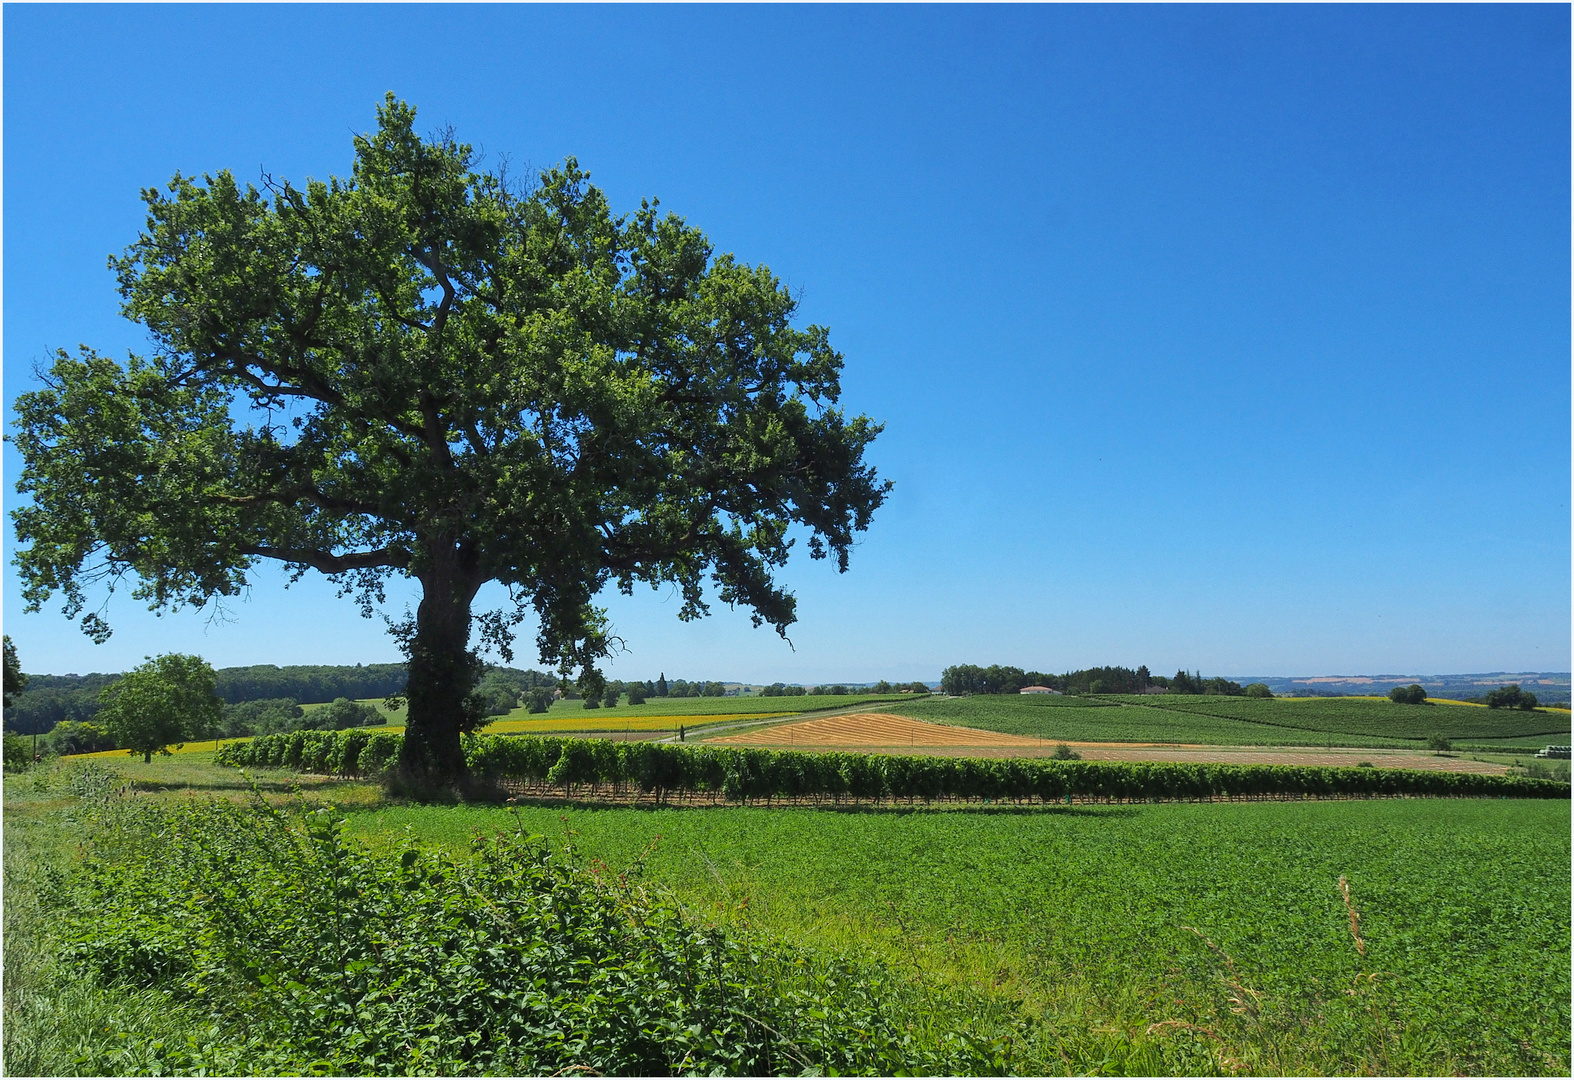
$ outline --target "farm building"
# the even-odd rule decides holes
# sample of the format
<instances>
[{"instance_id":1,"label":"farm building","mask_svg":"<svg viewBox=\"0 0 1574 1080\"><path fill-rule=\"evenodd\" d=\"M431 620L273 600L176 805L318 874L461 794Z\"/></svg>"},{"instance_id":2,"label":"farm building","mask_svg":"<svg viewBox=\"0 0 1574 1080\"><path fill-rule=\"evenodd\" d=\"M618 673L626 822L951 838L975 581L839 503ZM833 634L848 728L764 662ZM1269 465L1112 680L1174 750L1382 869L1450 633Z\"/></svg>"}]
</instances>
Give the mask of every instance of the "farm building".
<instances>
[{"instance_id":1,"label":"farm building","mask_svg":"<svg viewBox=\"0 0 1574 1080\"><path fill-rule=\"evenodd\" d=\"M1043 686L1031 686L1022 688L1019 692L1021 694L1049 694L1060 695L1061 692L1052 688Z\"/></svg>"}]
</instances>

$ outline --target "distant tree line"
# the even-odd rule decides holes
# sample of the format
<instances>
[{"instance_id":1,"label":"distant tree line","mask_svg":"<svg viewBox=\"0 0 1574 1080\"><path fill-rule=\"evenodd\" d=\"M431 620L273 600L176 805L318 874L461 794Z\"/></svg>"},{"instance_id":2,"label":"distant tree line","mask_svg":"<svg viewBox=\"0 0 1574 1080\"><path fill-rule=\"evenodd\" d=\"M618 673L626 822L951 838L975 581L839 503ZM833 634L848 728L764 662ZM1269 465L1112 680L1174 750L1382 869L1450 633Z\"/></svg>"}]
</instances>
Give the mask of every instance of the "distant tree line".
<instances>
[{"instance_id":1,"label":"distant tree line","mask_svg":"<svg viewBox=\"0 0 1574 1080\"><path fill-rule=\"evenodd\" d=\"M217 694L227 703L269 699L290 698L302 704L327 703L339 698L355 699L382 698L400 693L405 687L407 672L404 664L372 664L349 666L310 665L289 666L259 665L218 669L215 673Z\"/></svg>"},{"instance_id":2,"label":"distant tree line","mask_svg":"<svg viewBox=\"0 0 1574 1080\"><path fill-rule=\"evenodd\" d=\"M338 699L384 698L401 692L407 675L403 664L375 664L350 666L312 665L256 665L215 670L215 693L226 704L287 699L301 705L333 702ZM60 721L91 721L101 708L100 693L123 676L118 673L82 675L29 675L26 689L5 713L5 728L25 734L48 732Z\"/></svg>"},{"instance_id":3,"label":"distant tree line","mask_svg":"<svg viewBox=\"0 0 1574 1080\"><path fill-rule=\"evenodd\" d=\"M92 720L101 708L99 696L103 689L121 678L119 673L107 674L94 673L83 676L71 675L62 676L31 674L26 676L25 690L15 695L4 711L4 729L27 735L48 733L60 721L84 722Z\"/></svg>"},{"instance_id":4,"label":"distant tree line","mask_svg":"<svg viewBox=\"0 0 1574 1080\"><path fill-rule=\"evenodd\" d=\"M407 674L404 664L371 664L363 665L255 665L215 670L215 691L227 707L221 738L295 730L336 730L341 728L317 726L320 721L299 710L300 706L398 696L404 690ZM559 697L583 702L586 708L639 705L652 698L726 697L726 685L716 680L667 680L663 672L656 680L608 681L604 693L585 701L576 686L546 672L494 666L487 669L473 692L482 716L502 716L521 706L541 714ZM91 723L101 708L100 693L123 676L118 673L22 676L24 689L15 690L5 710L4 728L22 734L45 734L62 722ZM927 683L877 684L872 688L840 685L790 686L778 682L762 689L763 696L838 695L857 693L929 692Z\"/></svg>"},{"instance_id":5,"label":"distant tree line","mask_svg":"<svg viewBox=\"0 0 1574 1080\"><path fill-rule=\"evenodd\" d=\"M215 691L226 708L217 729L203 737L230 737L298 730L333 730L387 721L370 706L355 706L360 711L350 715L356 700L394 697L404 690L407 672L403 664L260 666L222 668L215 672ZM62 723L92 724L103 706L101 694L123 677L118 673L93 673L86 675L26 675L25 690L15 694L5 710L4 728L20 734L46 734ZM540 672L491 667L475 690L485 716L511 712L532 688L548 688L548 705L558 677ZM101 724L91 730L69 727L61 734L62 752L82 752L77 746L93 743L103 729ZM335 711L301 710L301 705L330 704Z\"/></svg>"},{"instance_id":6,"label":"distant tree line","mask_svg":"<svg viewBox=\"0 0 1574 1080\"><path fill-rule=\"evenodd\" d=\"M397 697L405 689L406 669L404 664L362 665L255 665L215 670L213 688L223 707L219 715L187 735L193 739L224 739L312 730L329 731L385 724L389 718L382 711L357 700ZM9 677L4 723L7 732L40 736L40 753L71 754L118 748L100 716L104 693L124 677L121 673L22 675L12 646L7 653ZM656 680L608 681L601 695L583 699L575 685L543 671L490 666L473 690L473 702L482 717L503 716L521 707L534 714L546 713L558 698L581 701L585 709L643 704L653 698L725 697L727 688L719 680L667 680L663 671ZM762 689L763 696L848 695L872 690L844 685L790 686L778 682ZM878 683L873 693L929 692L927 683Z\"/></svg>"},{"instance_id":7,"label":"distant tree line","mask_svg":"<svg viewBox=\"0 0 1574 1080\"><path fill-rule=\"evenodd\" d=\"M789 685L778 682L761 688L761 696L770 697L802 696L807 695L840 696L868 693L878 694L909 693L926 694L930 692L930 687L922 681L894 684L883 680L875 684L851 687L841 684L834 684L814 686Z\"/></svg>"},{"instance_id":8,"label":"distant tree line","mask_svg":"<svg viewBox=\"0 0 1574 1080\"><path fill-rule=\"evenodd\" d=\"M1067 694L1136 694L1158 692L1239 696L1272 696L1265 684L1257 683L1248 688L1221 677L1204 678L1197 672L1178 671L1173 677L1153 676L1145 665L1135 669L1116 666L1096 667L1057 675L1002 665L981 666L964 664L946 668L942 673L941 691L952 696L979 694L1016 694L1026 687L1041 686Z\"/></svg>"}]
</instances>

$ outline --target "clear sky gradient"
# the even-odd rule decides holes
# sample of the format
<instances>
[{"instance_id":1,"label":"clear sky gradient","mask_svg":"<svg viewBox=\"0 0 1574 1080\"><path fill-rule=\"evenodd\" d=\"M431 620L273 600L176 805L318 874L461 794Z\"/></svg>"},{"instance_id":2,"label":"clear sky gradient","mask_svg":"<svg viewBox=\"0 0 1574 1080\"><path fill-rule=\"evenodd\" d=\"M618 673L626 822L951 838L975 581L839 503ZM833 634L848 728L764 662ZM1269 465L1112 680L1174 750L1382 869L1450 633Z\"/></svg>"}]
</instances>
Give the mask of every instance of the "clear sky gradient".
<instances>
[{"instance_id":1,"label":"clear sky gradient","mask_svg":"<svg viewBox=\"0 0 1574 1080\"><path fill-rule=\"evenodd\" d=\"M803 681L933 678L949 663L1006 663L1052 671L1110 662L1229 675L1570 669L1570 15L1568 7L1029 7L9 6L4 15L4 392L7 411L49 349L84 342L117 355L143 347L139 328L122 320L106 257L130 244L142 223L139 188L227 166L242 180L349 173L352 133L368 130L387 90L516 170L576 156L622 212L655 195L745 262L767 264L801 296L801 321L823 323L846 358L844 404L887 423L870 456L897 487L842 576L803 557L786 571L801 611L790 646L721 605L701 624L681 625L669 592L606 598L625 648L610 675ZM226 623L190 613L154 618L122 592L107 609L116 637L97 647L57 613L23 614L8 524L4 620L28 671L121 670L161 650L197 651L215 664L384 662L398 657L380 622L364 620L318 578L289 589L268 569ZM5 448L8 506L21 462Z\"/></svg>"}]
</instances>

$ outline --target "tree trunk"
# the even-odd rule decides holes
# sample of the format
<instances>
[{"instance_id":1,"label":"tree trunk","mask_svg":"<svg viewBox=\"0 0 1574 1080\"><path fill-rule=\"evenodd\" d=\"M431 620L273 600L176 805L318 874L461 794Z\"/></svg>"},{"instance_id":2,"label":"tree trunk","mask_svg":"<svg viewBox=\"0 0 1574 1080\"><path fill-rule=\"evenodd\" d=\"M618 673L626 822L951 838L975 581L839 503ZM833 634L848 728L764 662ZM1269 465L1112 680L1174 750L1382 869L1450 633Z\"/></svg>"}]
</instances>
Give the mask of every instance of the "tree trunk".
<instances>
[{"instance_id":1,"label":"tree trunk","mask_svg":"<svg viewBox=\"0 0 1574 1080\"><path fill-rule=\"evenodd\" d=\"M398 767L405 781L429 789L448 787L464 779L466 770L460 736L473 725L468 699L478 674L478 660L469 650L471 604L480 583L462 568L458 554L445 554L422 576L423 597L417 609L415 633L409 644L406 729Z\"/></svg>"}]
</instances>

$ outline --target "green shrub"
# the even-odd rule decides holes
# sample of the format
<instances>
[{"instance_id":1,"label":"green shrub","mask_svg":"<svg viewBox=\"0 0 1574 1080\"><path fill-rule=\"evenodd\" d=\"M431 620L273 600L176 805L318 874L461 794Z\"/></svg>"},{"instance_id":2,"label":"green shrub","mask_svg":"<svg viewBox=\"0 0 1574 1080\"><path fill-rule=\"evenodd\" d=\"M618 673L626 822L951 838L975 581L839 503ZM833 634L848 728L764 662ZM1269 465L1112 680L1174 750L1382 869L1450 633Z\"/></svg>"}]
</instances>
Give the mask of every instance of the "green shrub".
<instances>
[{"instance_id":1,"label":"green shrub","mask_svg":"<svg viewBox=\"0 0 1574 1080\"><path fill-rule=\"evenodd\" d=\"M220 734L227 739L297 729L303 726L304 711L294 699L288 698L258 699L225 705Z\"/></svg>"},{"instance_id":2,"label":"green shrub","mask_svg":"<svg viewBox=\"0 0 1574 1080\"><path fill-rule=\"evenodd\" d=\"M386 720L375 707L341 697L322 707L306 714L304 727L317 730L339 731L351 728L382 725Z\"/></svg>"},{"instance_id":3,"label":"green shrub","mask_svg":"<svg viewBox=\"0 0 1574 1080\"><path fill-rule=\"evenodd\" d=\"M48 751L57 755L72 755L98 752L117 748L114 740L104 726L92 721L72 721L66 720L56 724L44 738Z\"/></svg>"},{"instance_id":4,"label":"green shrub","mask_svg":"<svg viewBox=\"0 0 1574 1080\"><path fill-rule=\"evenodd\" d=\"M162 1050L164 1072L233 1071L237 1059L257 1073L362 1075L985 1074L1008 1071L1025 1038L986 1042L968 1034L967 1008L893 979L884 969L823 958L687 921L676 907L639 888L639 863L622 875L592 875L523 831L476 838L469 860L450 859L414 847L374 853L349 843L330 809L291 818L260 803L246 808L211 801L174 810L147 808L103 831L96 856L53 897L65 964L93 986L163 993L170 1006L212 1018L209 1037ZM957 1022L918 1032L907 1020L949 1006Z\"/></svg>"},{"instance_id":5,"label":"green shrub","mask_svg":"<svg viewBox=\"0 0 1574 1080\"><path fill-rule=\"evenodd\" d=\"M5 773L19 773L30 769L34 763L33 739L6 730L3 735L3 746L0 746L0 763Z\"/></svg>"}]
</instances>

